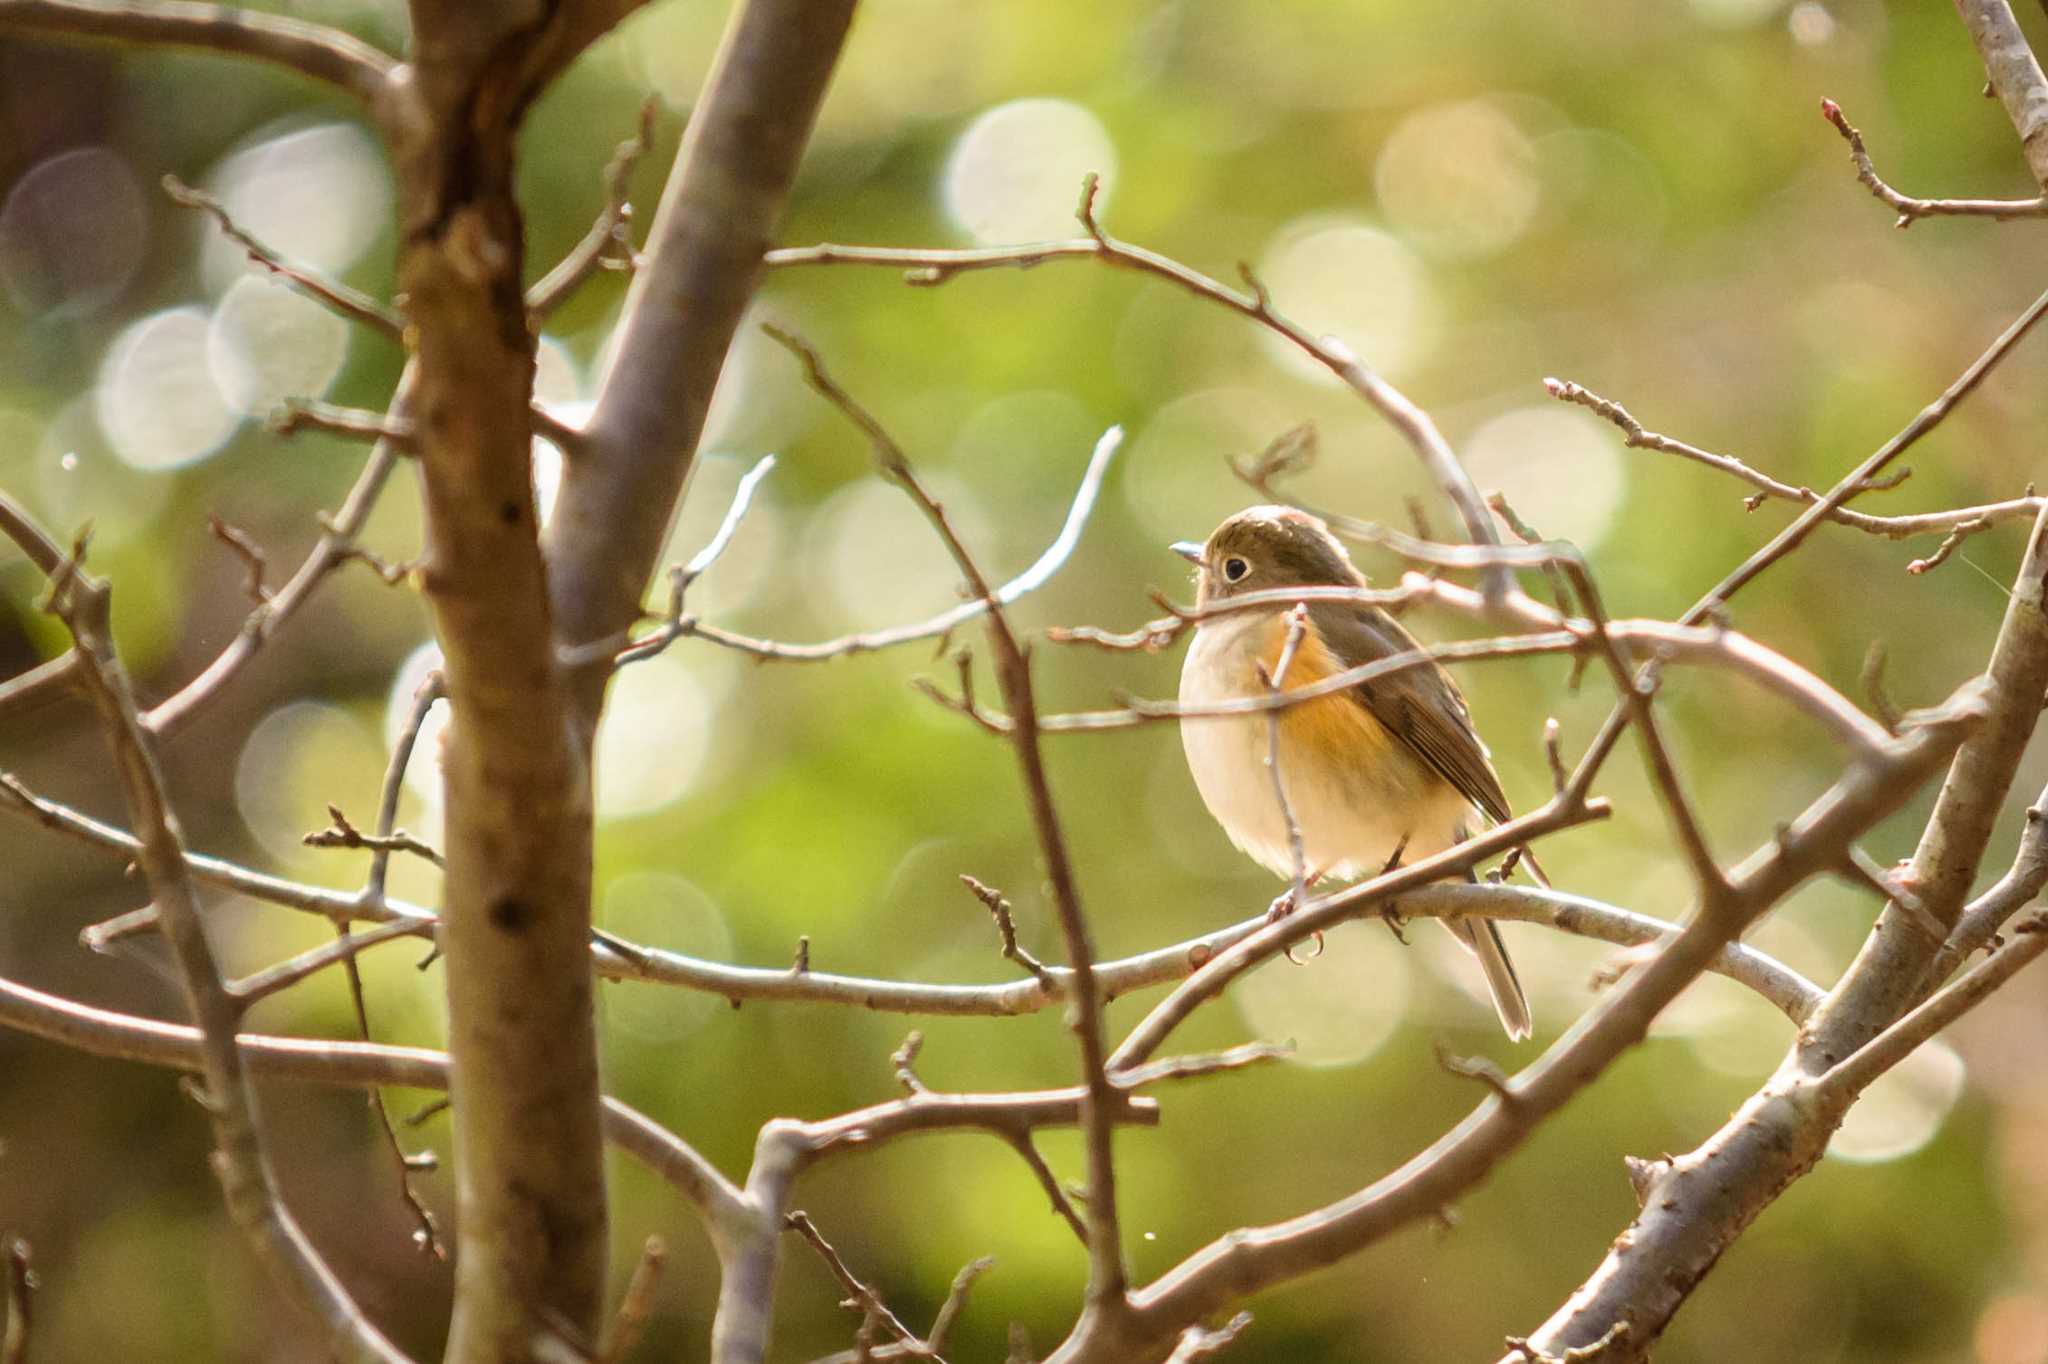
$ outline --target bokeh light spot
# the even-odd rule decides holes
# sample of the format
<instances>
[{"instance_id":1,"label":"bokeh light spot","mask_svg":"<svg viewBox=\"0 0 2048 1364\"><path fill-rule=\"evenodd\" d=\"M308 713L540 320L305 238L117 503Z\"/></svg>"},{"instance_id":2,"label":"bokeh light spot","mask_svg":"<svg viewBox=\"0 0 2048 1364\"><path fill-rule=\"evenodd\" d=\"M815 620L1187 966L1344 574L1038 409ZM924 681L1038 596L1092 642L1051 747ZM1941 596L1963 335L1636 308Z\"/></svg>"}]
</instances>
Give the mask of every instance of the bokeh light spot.
<instances>
[{"instance_id":1,"label":"bokeh light spot","mask_svg":"<svg viewBox=\"0 0 2048 1364\"><path fill-rule=\"evenodd\" d=\"M1386 232L1351 219L1319 215L1292 222L1279 233L1262 256L1258 272L1278 308L1315 336L1335 336L1366 364L1379 371L1394 375L1425 358L1437 308L1425 267L1407 247ZM1261 344L1288 371L1335 385L1339 380L1282 337L1261 332Z\"/></svg>"},{"instance_id":2,"label":"bokeh light spot","mask_svg":"<svg viewBox=\"0 0 2048 1364\"><path fill-rule=\"evenodd\" d=\"M1097 211L1105 209L1116 166L1115 150L1103 125L1091 112L1069 101L1047 98L1015 100L986 111L969 126L955 145L944 173L944 203L953 220L977 240L988 243L1018 243L1079 235L1074 213L1084 177L1092 171L1100 176Z\"/></svg>"},{"instance_id":3,"label":"bokeh light spot","mask_svg":"<svg viewBox=\"0 0 2048 1364\"><path fill-rule=\"evenodd\" d=\"M1321 1066L1353 1064L1370 1056L1386 1042L1400 1022L1410 995L1410 967L1379 925L1347 921L1325 932L1322 952L1300 966L1278 958L1238 982L1231 994L1249 1029L1261 1040L1293 1040L1295 1061ZM1307 958L1313 946L1297 947L1296 956Z\"/></svg>"},{"instance_id":4,"label":"bokeh light spot","mask_svg":"<svg viewBox=\"0 0 2048 1364\"><path fill-rule=\"evenodd\" d=\"M399 665L387 698L384 725L384 745L387 752L394 750L408 723L418 694L429 673L443 668L443 657L438 645L430 641L420 645ZM439 758L441 739L447 723L448 707L444 703L431 709L420 730L405 773L405 786L431 807L438 810L442 802L442 782Z\"/></svg>"},{"instance_id":5,"label":"bokeh light spot","mask_svg":"<svg viewBox=\"0 0 2048 1364\"><path fill-rule=\"evenodd\" d=\"M234 781L236 810L257 841L274 859L297 861L307 857L301 836L329 824L326 806L333 802L369 827L375 811L356 797L375 796L384 759L369 728L340 708L315 701L292 702L266 715L249 734L237 759Z\"/></svg>"},{"instance_id":6,"label":"bokeh light spot","mask_svg":"<svg viewBox=\"0 0 2048 1364\"><path fill-rule=\"evenodd\" d=\"M958 605L961 573L918 507L905 493L875 477L862 478L839 490L814 514L806 533L819 600L833 608L838 622L854 630L871 630L914 621ZM974 495L957 481L938 472L924 475L926 485L943 504L956 530L970 549L988 543L988 524Z\"/></svg>"},{"instance_id":7,"label":"bokeh light spot","mask_svg":"<svg viewBox=\"0 0 2048 1364\"><path fill-rule=\"evenodd\" d=\"M715 962L730 961L733 951L733 936L725 915L703 890L680 876L658 872L633 872L613 878L600 892L599 923L629 941ZM606 1022L634 1035L657 1041L673 1040L697 1028L725 1004L715 996L698 991L625 983L605 991Z\"/></svg>"},{"instance_id":8,"label":"bokeh light spot","mask_svg":"<svg viewBox=\"0 0 2048 1364\"><path fill-rule=\"evenodd\" d=\"M95 387L95 405L100 425L115 454L132 467L145 470L167 470L190 464L218 451L241 422L217 389L208 356L209 317L205 309L189 306L158 312L130 325L116 339L103 360Z\"/></svg>"},{"instance_id":9,"label":"bokeh light spot","mask_svg":"<svg viewBox=\"0 0 2048 1364\"><path fill-rule=\"evenodd\" d=\"M1932 1140L1964 1090L1965 1066L1957 1052L1936 1039L1925 1044L1865 1090L1831 1140L1827 1155L1855 1163L1876 1163L1900 1158L1915 1152Z\"/></svg>"},{"instance_id":10,"label":"bokeh light spot","mask_svg":"<svg viewBox=\"0 0 2048 1364\"><path fill-rule=\"evenodd\" d=\"M611 685L595 751L595 806L600 820L646 814L676 800L691 787L702 770L709 748L711 695L673 651L622 668Z\"/></svg>"},{"instance_id":11,"label":"bokeh light spot","mask_svg":"<svg viewBox=\"0 0 2048 1364\"><path fill-rule=\"evenodd\" d=\"M1589 414L1553 405L1518 408L1491 419L1472 434L1463 451L1464 464L1483 496L1499 490L1519 517L1546 538L1567 540L1583 548L1591 548L1605 535L1622 503L1626 488L1624 468L1611 433Z\"/></svg>"},{"instance_id":12,"label":"bokeh light spot","mask_svg":"<svg viewBox=\"0 0 2048 1364\"><path fill-rule=\"evenodd\" d=\"M208 332L207 357L214 384L231 408L245 416L264 417L289 398L317 398L325 393L341 369L350 343L346 321L268 277L249 275L232 285L214 310Z\"/></svg>"},{"instance_id":13,"label":"bokeh light spot","mask_svg":"<svg viewBox=\"0 0 2048 1364\"><path fill-rule=\"evenodd\" d=\"M121 156L103 147L80 147L52 156L31 168L16 181L0 210L0 281L15 308L25 315L84 316L103 308L124 290L140 262L150 226L146 204L131 168Z\"/></svg>"},{"instance_id":14,"label":"bokeh light spot","mask_svg":"<svg viewBox=\"0 0 2048 1364\"><path fill-rule=\"evenodd\" d=\"M391 222L392 184L380 152L364 131L350 124L330 123L300 128L265 139L229 155L209 177L212 191L242 228L286 259L330 273L340 273L358 260ZM217 290L252 268L243 249L225 239L208 224L202 243L204 278Z\"/></svg>"},{"instance_id":15,"label":"bokeh light spot","mask_svg":"<svg viewBox=\"0 0 2048 1364\"><path fill-rule=\"evenodd\" d=\"M2013 1294L1994 1299L1986 1305L1978 1320L1974 1334L1975 1353L1978 1364L2048 1364L2048 1301L2034 1294Z\"/></svg>"},{"instance_id":16,"label":"bokeh light spot","mask_svg":"<svg viewBox=\"0 0 2048 1364\"><path fill-rule=\"evenodd\" d=\"M1474 100L1432 106L1413 114L1397 126L1382 149L1375 167L1375 189L1390 224L1427 252L1451 258L1481 257L1499 252L1518 240L1536 216L1541 200L1541 182L1535 146L1507 114L1488 101Z\"/></svg>"}]
</instances>

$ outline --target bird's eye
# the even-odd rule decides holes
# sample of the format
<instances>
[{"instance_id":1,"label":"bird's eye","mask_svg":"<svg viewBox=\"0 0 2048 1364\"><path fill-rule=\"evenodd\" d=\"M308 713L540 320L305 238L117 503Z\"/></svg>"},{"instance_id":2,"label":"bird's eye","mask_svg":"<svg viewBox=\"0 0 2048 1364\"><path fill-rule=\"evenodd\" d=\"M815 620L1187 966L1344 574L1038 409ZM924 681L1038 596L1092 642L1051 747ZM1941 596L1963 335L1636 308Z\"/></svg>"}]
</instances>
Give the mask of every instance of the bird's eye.
<instances>
[{"instance_id":1,"label":"bird's eye","mask_svg":"<svg viewBox=\"0 0 2048 1364\"><path fill-rule=\"evenodd\" d=\"M1249 564L1242 558L1233 556L1226 559L1223 564L1223 574L1227 581L1234 583L1243 579L1249 571Z\"/></svg>"}]
</instances>

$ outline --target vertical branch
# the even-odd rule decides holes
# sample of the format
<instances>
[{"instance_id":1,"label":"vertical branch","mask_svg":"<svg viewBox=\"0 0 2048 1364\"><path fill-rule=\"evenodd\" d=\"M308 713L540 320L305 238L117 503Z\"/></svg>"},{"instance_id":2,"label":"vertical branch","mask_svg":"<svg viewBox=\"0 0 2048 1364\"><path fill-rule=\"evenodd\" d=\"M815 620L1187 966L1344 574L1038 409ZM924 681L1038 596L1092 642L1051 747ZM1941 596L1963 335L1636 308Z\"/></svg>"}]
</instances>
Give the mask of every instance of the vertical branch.
<instances>
[{"instance_id":1,"label":"vertical branch","mask_svg":"<svg viewBox=\"0 0 2048 1364\"><path fill-rule=\"evenodd\" d=\"M979 569L938 502L923 485L894 439L825 372L815 352L797 337L771 328L769 334L797 354L813 387L858 426L869 441L882 473L907 491L936 530L967 582L969 595L985 602L997 681L1012 722L1009 735L1020 766L1031 815L1073 977L1072 1018L1082 1054L1086 1095L1081 1112L1088 1166L1087 1228L1090 1257L1087 1316L1119 1324L1128 1314L1128 1275L1121 1248L1113 1155L1114 1114L1124 1105L1123 1093L1108 1076L1101 993L1095 981L1095 954L1064 834L1043 763L1038 716L1028 656L1008 624L1002 601Z\"/></svg>"},{"instance_id":2,"label":"vertical branch","mask_svg":"<svg viewBox=\"0 0 2048 1364\"><path fill-rule=\"evenodd\" d=\"M516 136L524 113L554 73L628 6L626 0L569 0L549 6L495 6L412 0L413 59L395 92L390 137L399 208L398 287L407 300L407 342L417 373L412 409L426 514L425 559L419 573L444 656L450 720L442 763L446 789L445 896L439 936L446 979L461 1239L447 1357L454 1364L492 1364L563 1346L587 1350L599 1335L609 1254L594 991L589 952L593 822L589 759L565 676L557 663L547 568L539 543L530 472L534 343L522 290L524 225L514 191Z\"/></svg>"},{"instance_id":3,"label":"vertical branch","mask_svg":"<svg viewBox=\"0 0 2048 1364\"><path fill-rule=\"evenodd\" d=\"M109 630L109 594L105 585L87 576L75 561L81 546L51 574L49 606L70 628L81 664L80 676L105 729L139 842L138 860L159 913L159 926L173 953L188 1005L199 1028L205 1085L197 1095L211 1120L216 1141L212 1162L231 1216L287 1295L321 1322L330 1351L353 1364L399 1364L406 1359L362 1314L277 1198L237 1040L241 1008L226 987L204 931L196 890L186 866L182 838L128 679L113 650Z\"/></svg>"},{"instance_id":4,"label":"vertical branch","mask_svg":"<svg viewBox=\"0 0 2048 1364\"><path fill-rule=\"evenodd\" d=\"M2007 0L1954 0L1955 6L1983 60L1988 78L2018 135L2028 167L2043 190L2048 188L2048 80L2030 47Z\"/></svg>"},{"instance_id":5,"label":"vertical branch","mask_svg":"<svg viewBox=\"0 0 2048 1364\"><path fill-rule=\"evenodd\" d=\"M1955 928L2021 758L2040 716L2042 695L2048 694L2048 507L2037 518L1993 650L1988 673L1993 688L1991 717L1957 752L1905 877L1924 909L1944 931ZM1890 1024L1920 997L1927 972L1942 945L1913 923L1910 914L1895 903L1887 906L1852 966L1806 1029L1799 1059L1808 1070L1826 1069Z\"/></svg>"},{"instance_id":6,"label":"vertical branch","mask_svg":"<svg viewBox=\"0 0 2048 1364\"><path fill-rule=\"evenodd\" d=\"M573 641L607 638L631 625L660 553L730 342L756 287L768 246L853 14L854 0L746 0L736 11L684 139L615 335L617 357L602 382L580 457L567 465L547 541L561 636ZM592 665L575 679L577 715L586 741L594 728L609 669Z\"/></svg>"}]
</instances>

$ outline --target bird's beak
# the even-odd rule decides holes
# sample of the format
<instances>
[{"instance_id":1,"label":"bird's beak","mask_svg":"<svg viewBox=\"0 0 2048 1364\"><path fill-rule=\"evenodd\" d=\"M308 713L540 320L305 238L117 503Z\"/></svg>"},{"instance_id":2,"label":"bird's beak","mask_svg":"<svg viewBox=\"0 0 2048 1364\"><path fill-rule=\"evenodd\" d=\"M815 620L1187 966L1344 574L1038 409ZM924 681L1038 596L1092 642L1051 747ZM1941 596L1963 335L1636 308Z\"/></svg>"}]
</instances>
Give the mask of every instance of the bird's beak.
<instances>
[{"instance_id":1,"label":"bird's beak","mask_svg":"<svg viewBox=\"0 0 2048 1364\"><path fill-rule=\"evenodd\" d=\"M1203 560L1203 545L1196 542L1183 541L1174 543L1170 546L1171 551L1199 566Z\"/></svg>"}]
</instances>

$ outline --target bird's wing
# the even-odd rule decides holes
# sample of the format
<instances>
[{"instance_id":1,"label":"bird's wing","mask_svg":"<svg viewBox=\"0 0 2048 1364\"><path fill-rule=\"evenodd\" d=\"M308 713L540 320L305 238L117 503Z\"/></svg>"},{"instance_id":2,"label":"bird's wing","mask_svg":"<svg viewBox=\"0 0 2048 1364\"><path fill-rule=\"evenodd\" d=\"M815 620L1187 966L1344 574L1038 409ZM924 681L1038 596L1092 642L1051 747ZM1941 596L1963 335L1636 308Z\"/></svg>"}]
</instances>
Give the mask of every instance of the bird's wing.
<instances>
[{"instance_id":1,"label":"bird's wing","mask_svg":"<svg viewBox=\"0 0 2048 1364\"><path fill-rule=\"evenodd\" d=\"M1472 723L1466 702L1451 676L1434 661L1361 684L1350 692L1384 728L1401 740L1494 822L1504 822L1512 816L1506 795ZM1311 624L1340 668L1347 669L1422 647L1400 624L1384 612L1332 602L1308 604Z\"/></svg>"}]
</instances>

